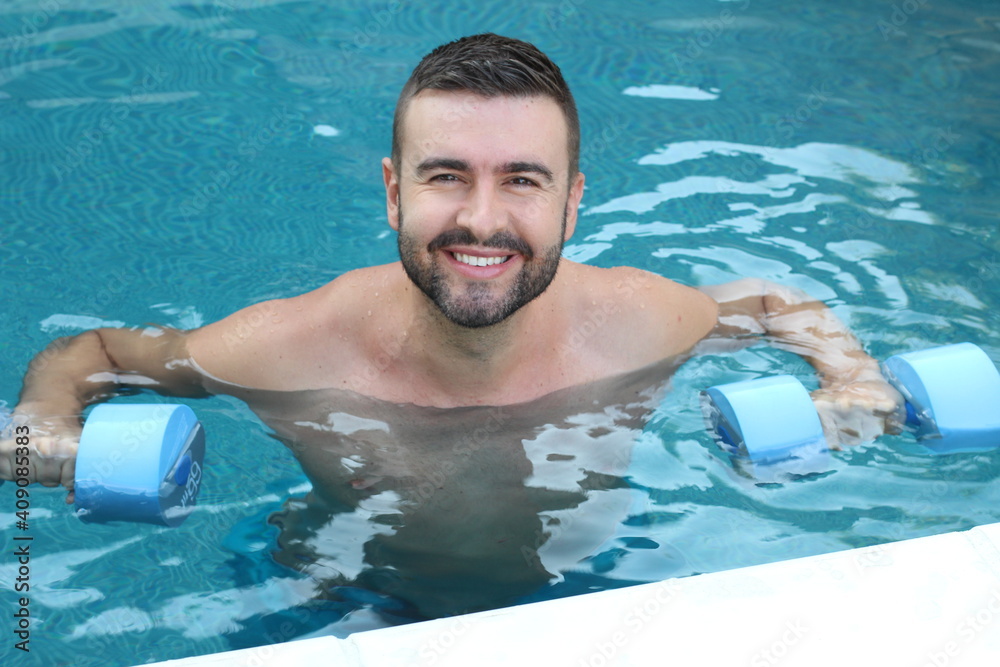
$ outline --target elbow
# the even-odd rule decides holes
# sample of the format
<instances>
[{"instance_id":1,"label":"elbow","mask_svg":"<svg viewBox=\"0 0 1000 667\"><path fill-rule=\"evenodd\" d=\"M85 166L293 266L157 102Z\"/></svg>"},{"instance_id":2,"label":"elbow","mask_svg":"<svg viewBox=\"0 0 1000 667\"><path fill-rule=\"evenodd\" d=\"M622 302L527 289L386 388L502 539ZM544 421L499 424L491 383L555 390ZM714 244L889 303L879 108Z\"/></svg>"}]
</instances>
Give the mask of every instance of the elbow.
<instances>
[{"instance_id":1,"label":"elbow","mask_svg":"<svg viewBox=\"0 0 1000 667\"><path fill-rule=\"evenodd\" d=\"M92 338L92 344L95 348L96 356L102 362L107 361L107 370L116 373L121 369L110 353L106 336L107 329L94 329L80 335L81 338L89 334Z\"/></svg>"},{"instance_id":2,"label":"elbow","mask_svg":"<svg viewBox=\"0 0 1000 667\"><path fill-rule=\"evenodd\" d=\"M818 303L818 301L802 290L795 288L759 279L762 311L766 316L787 312L789 308L793 308L801 305Z\"/></svg>"}]
</instances>

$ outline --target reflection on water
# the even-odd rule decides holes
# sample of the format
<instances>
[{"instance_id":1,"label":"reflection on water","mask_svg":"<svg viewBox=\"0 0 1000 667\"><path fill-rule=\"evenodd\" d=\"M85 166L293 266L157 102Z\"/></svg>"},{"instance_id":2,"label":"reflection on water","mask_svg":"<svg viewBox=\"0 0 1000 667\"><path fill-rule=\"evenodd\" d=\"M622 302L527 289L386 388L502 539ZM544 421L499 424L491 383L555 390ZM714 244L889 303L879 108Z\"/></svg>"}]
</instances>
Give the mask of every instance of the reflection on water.
<instances>
[{"instance_id":1,"label":"reflection on water","mask_svg":"<svg viewBox=\"0 0 1000 667\"><path fill-rule=\"evenodd\" d=\"M440 409L386 403L343 391L267 392L217 387L244 400L292 451L314 486L306 495L289 499L268 521L280 529L274 556L279 563L310 575L331 598L358 587L391 598L394 614L415 617L438 617L510 604L557 580L596 551L628 516L633 494L626 479L634 444L648 414L654 409L676 362L667 361L631 374L554 393L530 404Z\"/></svg>"}]
</instances>

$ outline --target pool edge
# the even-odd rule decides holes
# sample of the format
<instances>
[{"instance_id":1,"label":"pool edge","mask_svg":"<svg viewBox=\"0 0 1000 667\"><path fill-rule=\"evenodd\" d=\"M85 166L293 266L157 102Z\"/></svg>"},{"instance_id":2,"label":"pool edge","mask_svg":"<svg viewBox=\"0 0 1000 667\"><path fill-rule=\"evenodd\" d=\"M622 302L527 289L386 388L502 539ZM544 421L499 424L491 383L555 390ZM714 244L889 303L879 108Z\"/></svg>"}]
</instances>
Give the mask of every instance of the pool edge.
<instances>
[{"instance_id":1,"label":"pool edge","mask_svg":"<svg viewBox=\"0 0 1000 667\"><path fill-rule=\"evenodd\" d=\"M156 663L163 667L258 667L316 663L363 667L406 665L497 665L524 662L596 667L615 664L662 664L665 657L683 658L685 664L773 666L778 665L906 664L942 666L1000 664L1000 522L957 532L683 578L354 634L344 639L323 637Z\"/></svg>"}]
</instances>

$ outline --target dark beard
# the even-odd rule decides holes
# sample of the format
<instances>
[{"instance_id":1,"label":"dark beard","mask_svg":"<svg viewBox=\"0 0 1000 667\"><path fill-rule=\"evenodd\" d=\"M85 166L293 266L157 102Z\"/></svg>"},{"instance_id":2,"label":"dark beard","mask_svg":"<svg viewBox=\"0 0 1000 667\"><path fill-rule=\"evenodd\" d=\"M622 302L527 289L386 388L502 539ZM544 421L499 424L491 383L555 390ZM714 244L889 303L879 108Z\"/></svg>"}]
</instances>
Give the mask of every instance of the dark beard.
<instances>
[{"instance_id":1,"label":"dark beard","mask_svg":"<svg viewBox=\"0 0 1000 667\"><path fill-rule=\"evenodd\" d=\"M455 294L446 281L434 258L430 266L422 266L417 262L418 244L405 230L402 210L400 206L398 244L401 261L406 273L413 283L435 304L448 320L462 327L473 328L487 327L500 323L544 292L554 279L561 256L567 216L564 211L559 243L544 250L537 259L526 242L508 232L500 232L481 243L467 229L457 228L444 232L430 242L427 249L430 253L449 245L476 245L520 253L525 260L513 286L505 293L492 298L493 286L476 282L467 286L463 294Z\"/></svg>"}]
</instances>

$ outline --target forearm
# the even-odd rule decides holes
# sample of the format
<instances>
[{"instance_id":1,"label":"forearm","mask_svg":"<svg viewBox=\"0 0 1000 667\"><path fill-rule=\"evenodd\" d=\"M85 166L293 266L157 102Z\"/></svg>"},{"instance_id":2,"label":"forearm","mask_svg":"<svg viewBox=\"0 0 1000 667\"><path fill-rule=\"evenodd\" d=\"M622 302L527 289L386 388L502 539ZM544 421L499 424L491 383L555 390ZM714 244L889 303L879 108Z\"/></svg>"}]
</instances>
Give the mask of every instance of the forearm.
<instances>
[{"instance_id":1,"label":"forearm","mask_svg":"<svg viewBox=\"0 0 1000 667\"><path fill-rule=\"evenodd\" d=\"M709 286L701 288L719 303L719 321L711 337L719 339L765 340L775 347L793 352L807 360L816 370L824 387L828 387L881 378L877 362L864 352L861 344L844 323L824 304L800 290L757 279L748 279L722 285Z\"/></svg>"},{"instance_id":2,"label":"forearm","mask_svg":"<svg viewBox=\"0 0 1000 667\"><path fill-rule=\"evenodd\" d=\"M719 303L719 319L711 338L744 340L763 339L776 347L794 352L809 362L817 371L822 386L812 396L831 447L869 441L885 432L898 432L903 418L902 398L882 376L878 363L865 353L860 343L844 323L824 304L801 291L761 280L752 279L701 288Z\"/></svg>"},{"instance_id":3,"label":"forearm","mask_svg":"<svg viewBox=\"0 0 1000 667\"><path fill-rule=\"evenodd\" d=\"M797 354L805 359L816 369L822 385L826 387L882 378L878 362L864 352L862 345L845 324L826 305L802 292L770 283L764 283L762 298L762 322L764 333L774 346Z\"/></svg>"},{"instance_id":4,"label":"forearm","mask_svg":"<svg viewBox=\"0 0 1000 667\"><path fill-rule=\"evenodd\" d=\"M81 412L87 405L111 397L125 387L142 387L173 395L196 396L205 394L200 375L186 353L185 332L169 329L148 328L144 329L97 329L69 338L58 339L32 360L25 377L19 402L14 412L14 422L30 428L31 437L29 479L49 486L60 484L72 489L74 478L74 462L81 430ZM0 439L0 479L12 479L18 465L20 447L13 438ZM73 500L71 492L66 501Z\"/></svg>"},{"instance_id":5,"label":"forearm","mask_svg":"<svg viewBox=\"0 0 1000 667\"><path fill-rule=\"evenodd\" d=\"M76 415L86 406L113 391L115 386L107 372L112 364L107 358L100 336L94 331L89 331L74 337L61 338L54 341L32 360L25 375L18 405L19 412L52 415Z\"/></svg>"},{"instance_id":6,"label":"forearm","mask_svg":"<svg viewBox=\"0 0 1000 667\"><path fill-rule=\"evenodd\" d=\"M25 376L17 412L41 415L77 416L87 405L110 397L124 387L142 387L174 395L196 396L204 395L199 376L192 368L183 351L183 333L167 329L138 330L130 329L97 329L69 338L57 339L32 360Z\"/></svg>"}]
</instances>

